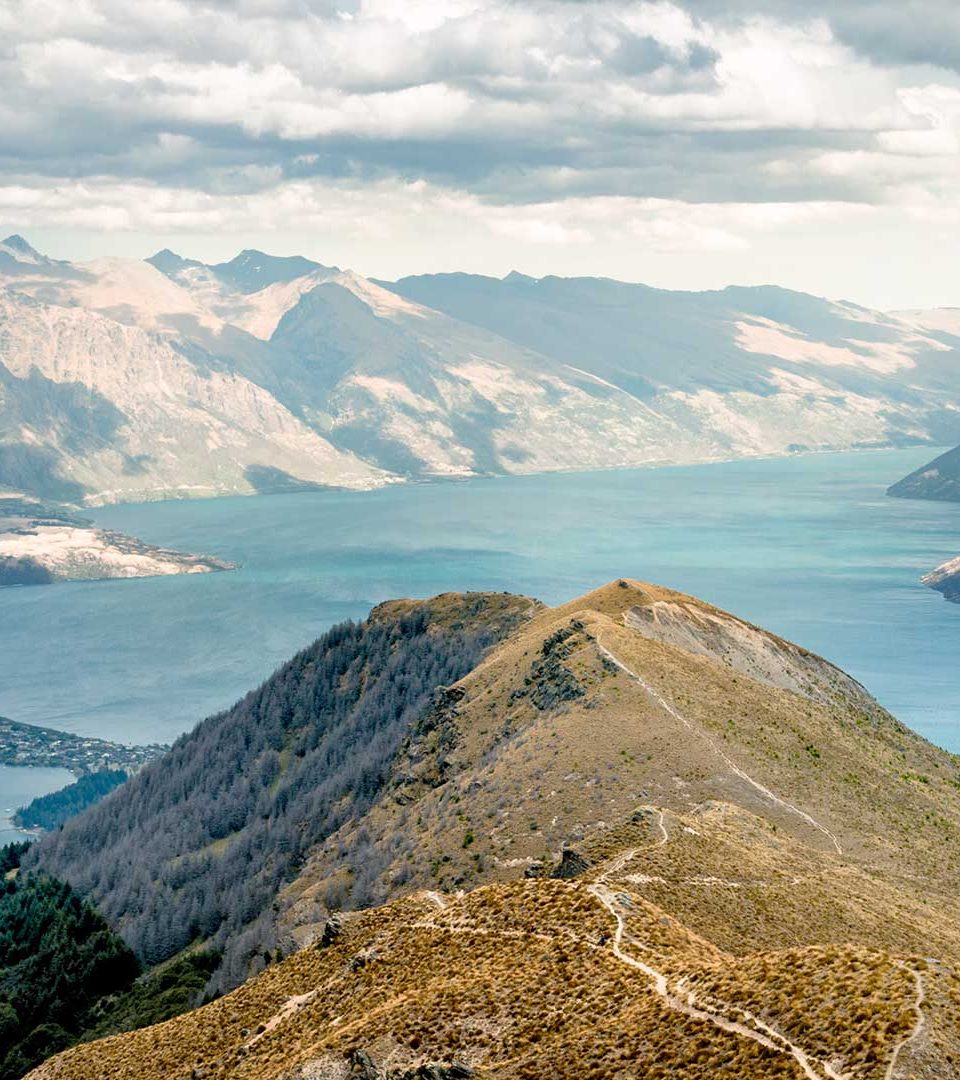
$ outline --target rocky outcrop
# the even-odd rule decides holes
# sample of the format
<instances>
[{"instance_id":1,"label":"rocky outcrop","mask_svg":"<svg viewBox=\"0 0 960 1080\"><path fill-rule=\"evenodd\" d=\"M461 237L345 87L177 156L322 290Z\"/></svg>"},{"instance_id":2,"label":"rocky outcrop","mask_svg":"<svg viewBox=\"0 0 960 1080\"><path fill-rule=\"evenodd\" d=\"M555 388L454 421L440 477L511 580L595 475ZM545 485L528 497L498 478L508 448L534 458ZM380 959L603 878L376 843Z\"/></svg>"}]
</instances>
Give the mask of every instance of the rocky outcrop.
<instances>
[{"instance_id":1,"label":"rocky outcrop","mask_svg":"<svg viewBox=\"0 0 960 1080\"><path fill-rule=\"evenodd\" d=\"M646 637L680 648L689 653L707 657L743 675L772 687L789 690L824 703L835 699L838 694L861 701L865 709L872 710L876 703L858 682L827 661L794 644L702 602L680 597L662 599L644 595L641 590L641 601L628 609L623 616L625 625Z\"/></svg>"},{"instance_id":2,"label":"rocky outcrop","mask_svg":"<svg viewBox=\"0 0 960 1080\"><path fill-rule=\"evenodd\" d=\"M328 948L334 944L340 937L343 931L342 918L337 914L335 914L327 920L319 937L316 942L316 947L321 949Z\"/></svg>"},{"instance_id":3,"label":"rocky outcrop","mask_svg":"<svg viewBox=\"0 0 960 1080\"><path fill-rule=\"evenodd\" d=\"M939 592L948 600L960 603L960 557L956 557L942 564L933 571L922 578L923 584Z\"/></svg>"},{"instance_id":4,"label":"rocky outcrop","mask_svg":"<svg viewBox=\"0 0 960 1080\"><path fill-rule=\"evenodd\" d=\"M404 764L394 777L394 799L401 804L413 801L423 787L439 787L449 780L452 769L449 756L459 743L460 735L456 721L459 705L466 693L460 686L437 688L433 702L414 725L398 757Z\"/></svg>"},{"instance_id":5,"label":"rocky outcrop","mask_svg":"<svg viewBox=\"0 0 960 1080\"><path fill-rule=\"evenodd\" d=\"M576 675L564 662L575 649L577 642L577 633L583 629L581 625L576 623L558 630L544 641L540 655L533 663L522 688L514 689L512 696L513 702L527 697L539 711L549 711L563 704L584 696L586 690Z\"/></svg>"},{"instance_id":6,"label":"rocky outcrop","mask_svg":"<svg viewBox=\"0 0 960 1080\"><path fill-rule=\"evenodd\" d=\"M560 862L549 875L550 879L567 880L577 877L589 870L592 864L587 858L571 847L565 846L561 852Z\"/></svg>"},{"instance_id":7,"label":"rocky outcrop","mask_svg":"<svg viewBox=\"0 0 960 1080\"><path fill-rule=\"evenodd\" d=\"M379 1068L370 1052L358 1048L349 1054L347 1060L350 1080L469 1080L476 1075L474 1070L463 1063L453 1062L448 1064L432 1063L424 1063L412 1068Z\"/></svg>"}]
</instances>

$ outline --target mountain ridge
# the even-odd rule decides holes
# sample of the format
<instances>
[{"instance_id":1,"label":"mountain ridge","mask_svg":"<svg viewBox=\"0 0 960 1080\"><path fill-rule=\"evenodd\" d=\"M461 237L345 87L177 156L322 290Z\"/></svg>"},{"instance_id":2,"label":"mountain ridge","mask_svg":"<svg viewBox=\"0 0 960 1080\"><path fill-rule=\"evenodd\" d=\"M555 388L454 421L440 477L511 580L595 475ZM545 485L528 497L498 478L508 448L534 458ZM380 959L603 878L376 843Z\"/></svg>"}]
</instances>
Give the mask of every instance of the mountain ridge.
<instances>
[{"instance_id":1,"label":"mountain ridge","mask_svg":"<svg viewBox=\"0 0 960 1080\"><path fill-rule=\"evenodd\" d=\"M888 714L861 685L824 659L701 600L646 582L620 579L553 609L505 593L389 602L372 611L363 634L392 634L414 615L436 649L471 625L499 626L459 676L407 714L374 797L306 848L267 906L284 959L215 1004L152 1029L66 1052L33 1075L171 1080L196 1067L207 1077L297 1078L417 1076L416 1069L464 1067L481 1077L619 1075L633 1067L650 1076L896 1080L943 1080L960 1052L955 1019L960 1015L960 767L954 757L933 747ZM302 688L290 697L275 679L256 693L282 716L330 698L311 673L332 658L345 671L361 657L359 632L341 630L298 660ZM105 839L96 807L38 846L39 865L65 876L91 859L82 835ZM253 756L241 769L271 793L276 777ZM181 820L195 819L194 785L170 777L188 797L176 810ZM161 858L187 886L190 865L172 849ZM176 756L140 774L155 790ZM121 823L120 788L99 811ZM202 856L216 863L230 849L218 844ZM408 680L403 660L389 679ZM180 757L196 759L185 736ZM297 760L280 745L278 763Z\"/></svg>"},{"instance_id":2,"label":"mountain ridge","mask_svg":"<svg viewBox=\"0 0 960 1080\"><path fill-rule=\"evenodd\" d=\"M276 257L249 248L230 261L208 265L163 249L146 261L102 259L79 265L51 260L13 244L0 267L0 411L6 432L0 446L0 481L30 493L88 503L262 491L252 477L287 477L285 483L366 488L411 479L699 462L820 450L952 441L960 437L955 376L957 339L940 327L771 287L685 294L598 278L438 275L382 283L299 256ZM164 429L189 417L193 433L182 456L172 448Z\"/></svg>"}]
</instances>

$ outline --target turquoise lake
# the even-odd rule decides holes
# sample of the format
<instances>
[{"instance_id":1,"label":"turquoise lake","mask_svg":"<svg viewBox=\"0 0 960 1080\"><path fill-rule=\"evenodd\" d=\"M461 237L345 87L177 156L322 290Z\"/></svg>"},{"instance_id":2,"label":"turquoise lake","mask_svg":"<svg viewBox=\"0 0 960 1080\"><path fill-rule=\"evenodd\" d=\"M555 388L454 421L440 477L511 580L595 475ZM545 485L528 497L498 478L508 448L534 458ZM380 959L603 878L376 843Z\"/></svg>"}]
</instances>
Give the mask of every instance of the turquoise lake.
<instances>
[{"instance_id":1,"label":"turquoise lake","mask_svg":"<svg viewBox=\"0 0 960 1080\"><path fill-rule=\"evenodd\" d=\"M695 594L826 655L859 679L897 716L940 745L960 752L960 608L919 585L919 575L960 552L960 506L885 498L884 488L934 455L930 447L650 470L505 478L399 486L370 493L327 492L118 506L92 512L98 523L166 546L219 555L243 565L232 573L24 588L0 592L0 716L127 742L170 741L205 715L229 705L336 620L361 617L381 599L464 589L509 590L531 594L551 603L566 600L619 575L652 580Z\"/></svg>"}]
</instances>

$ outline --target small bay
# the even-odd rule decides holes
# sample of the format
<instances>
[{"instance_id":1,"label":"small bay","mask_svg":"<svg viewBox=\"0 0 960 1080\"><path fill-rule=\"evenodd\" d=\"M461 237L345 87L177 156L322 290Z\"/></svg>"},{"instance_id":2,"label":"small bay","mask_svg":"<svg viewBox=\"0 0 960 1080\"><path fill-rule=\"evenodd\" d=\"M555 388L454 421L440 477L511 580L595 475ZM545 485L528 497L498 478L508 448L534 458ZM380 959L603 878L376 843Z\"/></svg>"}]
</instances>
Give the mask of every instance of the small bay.
<instances>
[{"instance_id":1,"label":"small bay","mask_svg":"<svg viewBox=\"0 0 960 1080\"><path fill-rule=\"evenodd\" d=\"M56 791L73 782L75 778L70 772L62 768L42 767L25 767L0 765L0 846L13 842L30 839L29 835L16 828L11 819L13 812L38 797Z\"/></svg>"}]
</instances>

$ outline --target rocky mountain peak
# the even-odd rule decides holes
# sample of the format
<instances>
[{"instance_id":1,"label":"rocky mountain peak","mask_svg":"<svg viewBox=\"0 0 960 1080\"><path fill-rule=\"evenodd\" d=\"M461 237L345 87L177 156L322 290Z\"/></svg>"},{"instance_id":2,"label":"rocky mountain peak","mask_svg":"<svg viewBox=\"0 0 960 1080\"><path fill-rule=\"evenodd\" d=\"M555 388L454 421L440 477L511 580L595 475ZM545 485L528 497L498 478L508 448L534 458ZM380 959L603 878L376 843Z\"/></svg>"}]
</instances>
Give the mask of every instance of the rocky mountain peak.
<instances>
[{"instance_id":1,"label":"rocky mountain peak","mask_svg":"<svg viewBox=\"0 0 960 1080\"><path fill-rule=\"evenodd\" d=\"M196 260L186 259L168 248L164 248L148 258L145 261L166 275L171 276L188 267L202 266L203 264Z\"/></svg>"},{"instance_id":2,"label":"rocky mountain peak","mask_svg":"<svg viewBox=\"0 0 960 1080\"><path fill-rule=\"evenodd\" d=\"M50 261L29 244L24 237L19 234L12 234L0 242L0 251L4 251L20 262L41 263Z\"/></svg>"}]
</instances>

